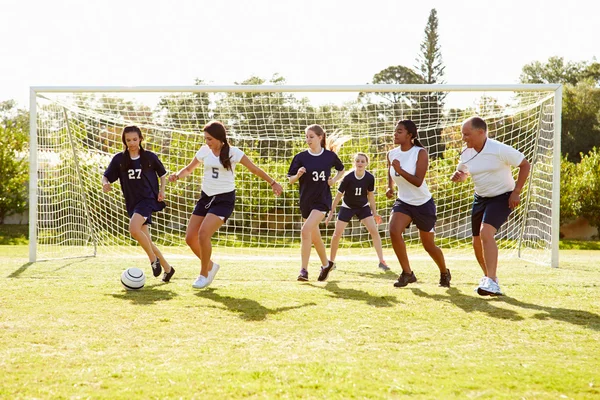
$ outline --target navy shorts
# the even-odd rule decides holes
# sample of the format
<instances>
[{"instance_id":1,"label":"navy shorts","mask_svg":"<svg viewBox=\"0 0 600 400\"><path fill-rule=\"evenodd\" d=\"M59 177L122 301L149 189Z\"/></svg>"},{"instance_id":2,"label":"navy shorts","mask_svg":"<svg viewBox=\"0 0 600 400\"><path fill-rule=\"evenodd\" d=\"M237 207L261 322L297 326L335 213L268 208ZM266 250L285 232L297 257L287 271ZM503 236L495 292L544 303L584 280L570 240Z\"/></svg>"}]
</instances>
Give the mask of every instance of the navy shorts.
<instances>
[{"instance_id":1,"label":"navy shorts","mask_svg":"<svg viewBox=\"0 0 600 400\"><path fill-rule=\"evenodd\" d=\"M146 220L143 225L151 225L152 223L151 216L153 211L154 212L163 210L167 205L163 202L159 202L153 199L144 199L136 204L132 212L128 212L130 218L136 213L146 218Z\"/></svg>"},{"instance_id":2,"label":"navy shorts","mask_svg":"<svg viewBox=\"0 0 600 400\"><path fill-rule=\"evenodd\" d=\"M399 212L409 216L420 231L433 232L437 218L436 211L436 207L432 197L430 200L423 204L418 206L414 206L403 202L399 199L396 200L392 208L392 212Z\"/></svg>"},{"instance_id":3,"label":"navy shorts","mask_svg":"<svg viewBox=\"0 0 600 400\"><path fill-rule=\"evenodd\" d=\"M479 236L480 232L481 224L484 223L494 226L498 230L507 219L512 211L509 206L509 198L512 192L508 192L494 197L483 197L475 194L472 209L472 236Z\"/></svg>"},{"instance_id":4,"label":"navy shorts","mask_svg":"<svg viewBox=\"0 0 600 400\"><path fill-rule=\"evenodd\" d=\"M372 216L372 212L369 205L359 208L353 208L341 207L338 216L338 220L345 222L349 222L355 214L359 220L359 221L365 218Z\"/></svg>"},{"instance_id":5,"label":"navy shorts","mask_svg":"<svg viewBox=\"0 0 600 400\"><path fill-rule=\"evenodd\" d=\"M230 192L218 194L209 197L205 192L201 191L201 196L196 205L193 212L193 215L204 217L209 213L213 214L219 217L222 217L225 222L230 217L234 209L236 197L235 190Z\"/></svg>"},{"instance_id":6,"label":"navy shorts","mask_svg":"<svg viewBox=\"0 0 600 400\"><path fill-rule=\"evenodd\" d=\"M302 216L304 219L308 219L312 210L316 210L321 211L326 214L330 210L330 206L326 204L320 203L315 203L317 204L312 204L310 207L302 206L300 208Z\"/></svg>"}]
</instances>

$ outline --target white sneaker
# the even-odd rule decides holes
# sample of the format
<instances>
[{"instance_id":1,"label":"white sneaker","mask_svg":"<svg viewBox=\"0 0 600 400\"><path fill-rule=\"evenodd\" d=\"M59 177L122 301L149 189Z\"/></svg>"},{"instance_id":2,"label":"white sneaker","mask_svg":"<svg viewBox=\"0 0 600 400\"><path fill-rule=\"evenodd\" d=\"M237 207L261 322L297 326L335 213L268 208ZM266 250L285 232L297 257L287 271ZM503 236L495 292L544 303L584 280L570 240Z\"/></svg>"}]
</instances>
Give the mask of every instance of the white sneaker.
<instances>
[{"instance_id":1,"label":"white sneaker","mask_svg":"<svg viewBox=\"0 0 600 400\"><path fill-rule=\"evenodd\" d=\"M214 279L220 267L219 264L217 264L213 262L211 270L208 273L208 279L207 277L208 282L207 285L210 285Z\"/></svg>"},{"instance_id":2,"label":"white sneaker","mask_svg":"<svg viewBox=\"0 0 600 400\"><path fill-rule=\"evenodd\" d=\"M195 282L194 282L192 286L195 288L201 289L206 287L209 283L207 278L202 275L199 275Z\"/></svg>"},{"instance_id":3,"label":"white sneaker","mask_svg":"<svg viewBox=\"0 0 600 400\"><path fill-rule=\"evenodd\" d=\"M483 281L483 278L477 290L478 294L482 296L501 296L503 295L498 284L493 280L487 277Z\"/></svg>"}]
</instances>

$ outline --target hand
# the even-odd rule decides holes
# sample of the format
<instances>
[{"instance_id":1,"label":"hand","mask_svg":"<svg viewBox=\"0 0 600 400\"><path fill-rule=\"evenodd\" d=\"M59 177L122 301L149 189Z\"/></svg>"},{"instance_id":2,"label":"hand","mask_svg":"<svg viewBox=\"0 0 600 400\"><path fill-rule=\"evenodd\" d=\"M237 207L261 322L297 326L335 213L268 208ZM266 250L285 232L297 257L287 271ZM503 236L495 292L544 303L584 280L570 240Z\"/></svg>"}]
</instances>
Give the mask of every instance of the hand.
<instances>
[{"instance_id":1,"label":"hand","mask_svg":"<svg viewBox=\"0 0 600 400\"><path fill-rule=\"evenodd\" d=\"M398 159L394 159L391 164L395 171L399 174L400 172L401 167L400 163Z\"/></svg>"},{"instance_id":2,"label":"hand","mask_svg":"<svg viewBox=\"0 0 600 400\"><path fill-rule=\"evenodd\" d=\"M164 201L165 197L165 193L164 190L163 190L159 191L159 192L157 200L160 202Z\"/></svg>"},{"instance_id":3,"label":"hand","mask_svg":"<svg viewBox=\"0 0 600 400\"><path fill-rule=\"evenodd\" d=\"M512 209L516 208L520 203L520 192L514 190L511 194L508 201L509 205L509 208Z\"/></svg>"},{"instance_id":4,"label":"hand","mask_svg":"<svg viewBox=\"0 0 600 400\"><path fill-rule=\"evenodd\" d=\"M324 222L326 226L329 222L330 222L333 216L334 212L332 211L330 212L329 212Z\"/></svg>"},{"instance_id":5,"label":"hand","mask_svg":"<svg viewBox=\"0 0 600 400\"><path fill-rule=\"evenodd\" d=\"M301 177L305 172L306 174L306 168L304 167L300 167L297 172L296 176Z\"/></svg>"},{"instance_id":6,"label":"hand","mask_svg":"<svg viewBox=\"0 0 600 400\"><path fill-rule=\"evenodd\" d=\"M334 185L336 183L334 182L332 177L329 177L327 183L328 181L328 184L330 187Z\"/></svg>"},{"instance_id":7,"label":"hand","mask_svg":"<svg viewBox=\"0 0 600 400\"><path fill-rule=\"evenodd\" d=\"M281 195L283 191L283 189L281 185L279 183L275 182L272 186L273 193L277 196Z\"/></svg>"},{"instance_id":8,"label":"hand","mask_svg":"<svg viewBox=\"0 0 600 400\"><path fill-rule=\"evenodd\" d=\"M171 174L168 179L170 183L171 182L174 182L178 180L180 178L176 175L178 174Z\"/></svg>"},{"instance_id":9,"label":"hand","mask_svg":"<svg viewBox=\"0 0 600 400\"><path fill-rule=\"evenodd\" d=\"M455 171L452 175L450 179L454 182L461 182L465 180L466 180L466 173L465 173L461 171Z\"/></svg>"},{"instance_id":10,"label":"hand","mask_svg":"<svg viewBox=\"0 0 600 400\"><path fill-rule=\"evenodd\" d=\"M375 213L374 215L374 219L376 223L377 224L381 224L382 222L382 218L379 214Z\"/></svg>"},{"instance_id":11,"label":"hand","mask_svg":"<svg viewBox=\"0 0 600 400\"><path fill-rule=\"evenodd\" d=\"M389 199L395 198L394 197L395 194L393 189L392 188L388 188L386 191L386 197Z\"/></svg>"},{"instance_id":12,"label":"hand","mask_svg":"<svg viewBox=\"0 0 600 400\"><path fill-rule=\"evenodd\" d=\"M110 183L105 183L104 185L103 183L102 189L104 193L110 192L112 190L111 185Z\"/></svg>"}]
</instances>

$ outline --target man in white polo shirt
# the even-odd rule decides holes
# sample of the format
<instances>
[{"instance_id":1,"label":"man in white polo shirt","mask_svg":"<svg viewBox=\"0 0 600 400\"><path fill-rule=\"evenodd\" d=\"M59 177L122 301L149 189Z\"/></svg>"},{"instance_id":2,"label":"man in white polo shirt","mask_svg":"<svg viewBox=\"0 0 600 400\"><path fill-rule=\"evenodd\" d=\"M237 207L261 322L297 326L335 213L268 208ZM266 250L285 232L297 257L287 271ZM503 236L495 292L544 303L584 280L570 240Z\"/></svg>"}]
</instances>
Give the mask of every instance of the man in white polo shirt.
<instances>
[{"instance_id":1,"label":"man in white polo shirt","mask_svg":"<svg viewBox=\"0 0 600 400\"><path fill-rule=\"evenodd\" d=\"M472 210L472 226L473 246L476 258L484 273L477 290L478 294L484 296L488 295L495 296L502 295L498 282L497 275L498 250L495 238L495 234L507 219L513 209L520 204L520 194L530 172L530 164L522 153L512 147L489 138L487 134L487 123L479 117L471 117L462 124L462 139L465 143L466 147L461 154L458 166L451 178L452 182L464 182L470 174L474 183L475 194ZM513 178L511 167L518 167L519 171L516 183Z\"/></svg>"}]
</instances>

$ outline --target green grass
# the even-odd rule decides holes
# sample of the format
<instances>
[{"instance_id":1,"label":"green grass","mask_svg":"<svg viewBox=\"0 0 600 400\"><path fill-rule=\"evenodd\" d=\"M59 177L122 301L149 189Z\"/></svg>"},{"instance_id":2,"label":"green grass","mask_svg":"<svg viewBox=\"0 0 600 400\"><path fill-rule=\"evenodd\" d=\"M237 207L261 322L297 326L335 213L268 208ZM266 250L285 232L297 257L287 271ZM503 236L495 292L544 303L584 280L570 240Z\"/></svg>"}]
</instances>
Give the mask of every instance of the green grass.
<instances>
[{"instance_id":1,"label":"green grass","mask_svg":"<svg viewBox=\"0 0 600 400\"><path fill-rule=\"evenodd\" d=\"M318 259L313 255L309 283L295 282L298 266L297 250L286 260L260 261L224 258L221 270L208 290L193 290L190 285L199 271L196 260L184 258L171 260L177 271L170 285L153 278L144 258L75 259L28 264L26 246L0 246L0 398L93 398L97 399L166 398L346 398L517 399L600 398L600 331L599 269L600 253L588 251L561 251L561 268L551 269L514 260L502 262L499 269L504 298L480 298L473 290L481 274L474 260L448 262L453 274L452 289L437 288L438 275L430 260L415 260L412 265L420 282L401 289L394 288L395 273L379 273L375 262L341 261L327 283L316 282ZM146 287L134 293L123 290L118 279L122 269L141 265L149 275ZM393 271L400 270L396 261L392 263Z\"/></svg>"}]
</instances>

